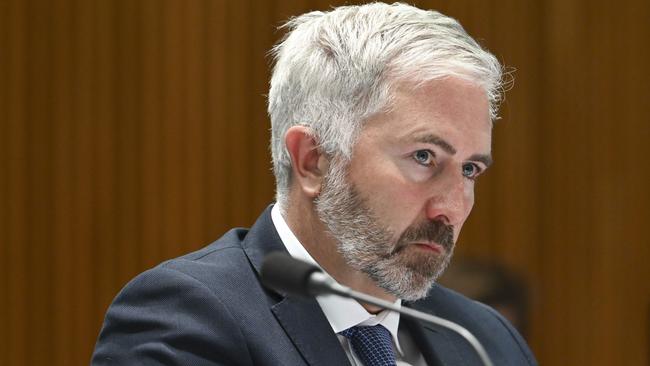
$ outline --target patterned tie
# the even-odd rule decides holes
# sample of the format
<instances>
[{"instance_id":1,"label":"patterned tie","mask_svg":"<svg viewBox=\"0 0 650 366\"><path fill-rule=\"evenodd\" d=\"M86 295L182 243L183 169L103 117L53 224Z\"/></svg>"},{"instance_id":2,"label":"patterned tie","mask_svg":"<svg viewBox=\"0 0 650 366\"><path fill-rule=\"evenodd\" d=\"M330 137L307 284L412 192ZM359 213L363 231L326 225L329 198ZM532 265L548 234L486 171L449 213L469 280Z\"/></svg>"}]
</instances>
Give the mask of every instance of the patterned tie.
<instances>
[{"instance_id":1,"label":"patterned tie","mask_svg":"<svg viewBox=\"0 0 650 366\"><path fill-rule=\"evenodd\" d=\"M374 326L356 326L343 331L339 333L349 339L354 350L365 366L396 366L396 359L393 351L391 334L386 328L380 325Z\"/></svg>"}]
</instances>

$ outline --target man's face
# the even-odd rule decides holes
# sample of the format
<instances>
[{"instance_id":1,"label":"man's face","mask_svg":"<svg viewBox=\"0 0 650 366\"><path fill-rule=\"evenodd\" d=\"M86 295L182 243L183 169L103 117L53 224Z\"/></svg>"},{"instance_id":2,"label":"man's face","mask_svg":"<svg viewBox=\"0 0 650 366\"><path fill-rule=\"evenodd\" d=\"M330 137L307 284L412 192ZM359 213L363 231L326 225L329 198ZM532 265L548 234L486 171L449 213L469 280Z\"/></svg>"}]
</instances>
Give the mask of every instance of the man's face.
<instances>
[{"instance_id":1,"label":"man's face","mask_svg":"<svg viewBox=\"0 0 650 366\"><path fill-rule=\"evenodd\" d=\"M354 149L352 159L347 164L335 158L324 181L321 193L315 204L320 217L338 243L338 249L350 266L365 273L387 292L404 300L414 300L423 297L448 264L461 228L473 207L475 178L490 165L491 121L489 117L488 101L484 90L472 83L456 78L449 78L429 82L416 89L404 85L396 91L391 111L373 116L367 121Z\"/></svg>"}]
</instances>

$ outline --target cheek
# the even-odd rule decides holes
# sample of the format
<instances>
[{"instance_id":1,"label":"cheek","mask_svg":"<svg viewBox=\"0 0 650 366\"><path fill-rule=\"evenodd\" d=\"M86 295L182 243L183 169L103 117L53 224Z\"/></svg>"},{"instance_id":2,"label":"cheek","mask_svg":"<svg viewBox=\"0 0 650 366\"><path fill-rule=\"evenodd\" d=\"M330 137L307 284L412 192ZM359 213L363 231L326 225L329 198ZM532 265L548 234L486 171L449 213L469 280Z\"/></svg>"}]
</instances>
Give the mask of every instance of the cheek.
<instances>
[{"instance_id":1,"label":"cheek","mask_svg":"<svg viewBox=\"0 0 650 366\"><path fill-rule=\"evenodd\" d=\"M394 209L398 209L400 201L406 199L410 194L409 190L405 188L407 182L397 166L387 159L382 159L378 156L374 156L364 160L364 164L356 164L352 166L349 172L349 178L366 200L373 203L373 208L377 210L381 210L381 213L389 213Z\"/></svg>"},{"instance_id":2,"label":"cheek","mask_svg":"<svg viewBox=\"0 0 650 366\"><path fill-rule=\"evenodd\" d=\"M394 177L380 182L378 179L371 183L371 190L367 191L369 201L372 202L377 214L386 219L390 220L391 226L395 225L399 226L402 221L407 222L412 218L415 207L420 207L422 202L423 195L414 187L401 181Z\"/></svg>"},{"instance_id":3,"label":"cheek","mask_svg":"<svg viewBox=\"0 0 650 366\"><path fill-rule=\"evenodd\" d=\"M467 208L467 215L472 210L474 203L475 198L474 193L474 182L470 182L466 185L464 194L465 204Z\"/></svg>"},{"instance_id":4,"label":"cheek","mask_svg":"<svg viewBox=\"0 0 650 366\"><path fill-rule=\"evenodd\" d=\"M464 207L463 218L458 227L458 232L472 211L475 200L474 191L474 182L470 182L465 186L464 195Z\"/></svg>"},{"instance_id":5,"label":"cheek","mask_svg":"<svg viewBox=\"0 0 650 366\"><path fill-rule=\"evenodd\" d=\"M393 231L398 231L411 222L417 214L417 208L421 207L423 194L419 192L417 188L407 182L398 174L392 174L392 172L383 171L382 174L376 174L363 177L357 176L354 183L357 189L367 203L374 214L381 221L382 225L386 226Z\"/></svg>"}]
</instances>

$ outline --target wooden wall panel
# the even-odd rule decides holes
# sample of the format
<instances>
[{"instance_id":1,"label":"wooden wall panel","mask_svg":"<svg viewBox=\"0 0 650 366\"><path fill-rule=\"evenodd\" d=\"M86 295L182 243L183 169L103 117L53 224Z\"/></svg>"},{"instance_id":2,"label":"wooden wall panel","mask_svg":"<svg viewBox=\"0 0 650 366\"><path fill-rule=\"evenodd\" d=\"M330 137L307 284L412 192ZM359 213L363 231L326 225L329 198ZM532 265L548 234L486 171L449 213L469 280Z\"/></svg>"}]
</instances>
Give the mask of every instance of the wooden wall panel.
<instances>
[{"instance_id":1,"label":"wooden wall panel","mask_svg":"<svg viewBox=\"0 0 650 366\"><path fill-rule=\"evenodd\" d=\"M141 129L138 153L136 157L139 178L137 192L141 208L139 218L140 226L138 235L135 242L139 243L138 255L141 259L141 265L148 267L155 265L155 259L163 256L163 237L161 228L162 206L163 195L161 190L162 178L162 162L160 158L163 150L160 122L163 114L161 106L163 74L160 63L160 56L162 48L162 29L161 8L158 1L139 1L140 27L140 48L136 54L141 88L141 102L139 112L137 116Z\"/></svg>"},{"instance_id":2,"label":"wooden wall panel","mask_svg":"<svg viewBox=\"0 0 650 366\"><path fill-rule=\"evenodd\" d=\"M52 281L56 284L51 301L51 309L57 309L51 313L53 324L52 332L57 335L51 341L53 357L64 364L73 364L73 355L69 352L72 348L74 338L70 321L75 313L70 305L75 284L74 277L74 264L71 257L73 241L73 229L68 216L72 213L72 200L75 194L71 186L71 177L73 169L72 141L73 121L72 110L73 106L72 87L70 80L71 66L74 54L71 40L73 36L73 20L67 4L55 3L52 10L53 18L58 19L52 27L53 41L53 48L59 50L53 54L52 60L53 80L52 120L55 127L52 132L53 145L52 152L52 163L55 174L52 180L53 192L53 209L55 213L52 218L52 242L58 243L57 250L67 255L52 255L53 267Z\"/></svg>"},{"instance_id":3,"label":"wooden wall panel","mask_svg":"<svg viewBox=\"0 0 650 366\"><path fill-rule=\"evenodd\" d=\"M25 97L27 86L25 78L26 50L27 46L25 29L26 17L25 4L8 3L2 9L7 13L4 18L2 39L6 41L6 48L13 51L0 58L4 60L3 78L12 88L2 88L5 102L2 115L6 117L2 144L6 159L2 159L4 170L3 179L6 183L5 189L6 198L2 200L5 204L2 210L7 221L2 244L8 257L3 259L6 282L0 292L6 296L0 303L4 307L2 323L6 325L5 335L6 348L3 354L8 364L22 365L27 343L27 303L26 294L28 290L25 270L27 262L26 258L27 186L26 135L27 126L25 115Z\"/></svg>"},{"instance_id":4,"label":"wooden wall panel","mask_svg":"<svg viewBox=\"0 0 650 366\"><path fill-rule=\"evenodd\" d=\"M344 3L340 1L109 0L12 0L0 2L0 325L0 365L87 365L105 310L116 293L133 275L162 261L205 245L233 226L249 226L274 195L268 148L269 124L265 111L270 59L265 54L281 33L274 28L289 16ZM650 95L650 75L647 71L650 3L638 0L613 4L606 1L439 0L414 2L419 6L436 8L454 17L509 66L516 68L514 88L509 92L494 132L495 166L479 181L476 207L462 234L458 254L504 263L524 275L532 289L530 342L543 365L647 365L649 361L650 251L644 230L650 213L650 174L643 159L650 154L650 128L645 111Z\"/></svg>"},{"instance_id":5,"label":"wooden wall panel","mask_svg":"<svg viewBox=\"0 0 650 366\"><path fill-rule=\"evenodd\" d=\"M627 37L640 40L650 29L646 26L642 32L621 32L629 24L643 24L648 8L640 3L620 3L614 12L609 2L600 1L583 4L557 1L549 3L549 16L544 19L546 50L544 100L549 107L543 110L544 121L551 121L539 133L546 151L542 154L543 170L550 174L544 179L541 224L546 230L541 231L541 257L551 265L542 267L542 275L539 280L542 309L555 316L547 318L538 313L539 322L545 321L543 332L547 334L561 334L561 337L539 336L539 348L550 364L647 364L648 335L645 321L648 315L642 308L650 301L648 283L646 240L639 226L630 225L632 221L650 216L648 206L636 206L630 192L650 183L647 172L636 171L630 163L649 153L648 147L638 143L648 137L647 123L643 123L640 107L650 94L632 86L647 80L647 73L635 59L624 56L633 45L621 41ZM647 193L639 190L637 199L647 202Z\"/></svg>"}]
</instances>

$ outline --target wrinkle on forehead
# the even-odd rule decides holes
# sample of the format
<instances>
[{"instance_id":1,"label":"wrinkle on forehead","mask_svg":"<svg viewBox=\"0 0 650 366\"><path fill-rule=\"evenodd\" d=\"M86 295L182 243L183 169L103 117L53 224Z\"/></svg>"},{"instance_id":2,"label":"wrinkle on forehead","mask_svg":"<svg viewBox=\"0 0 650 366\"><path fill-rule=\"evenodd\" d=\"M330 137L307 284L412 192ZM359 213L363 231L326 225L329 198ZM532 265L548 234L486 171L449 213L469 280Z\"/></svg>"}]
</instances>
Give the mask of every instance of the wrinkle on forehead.
<instances>
[{"instance_id":1,"label":"wrinkle on forehead","mask_svg":"<svg viewBox=\"0 0 650 366\"><path fill-rule=\"evenodd\" d=\"M476 155L482 155L481 161L490 162L492 122L489 116L489 105L487 95L481 86L466 80L457 78L435 79L416 87L411 84L403 84L395 90L392 108L388 112L375 114L367 120L359 139L374 140L379 143L397 142L402 143L426 143L438 146L451 156L460 151L464 158Z\"/></svg>"}]
</instances>

